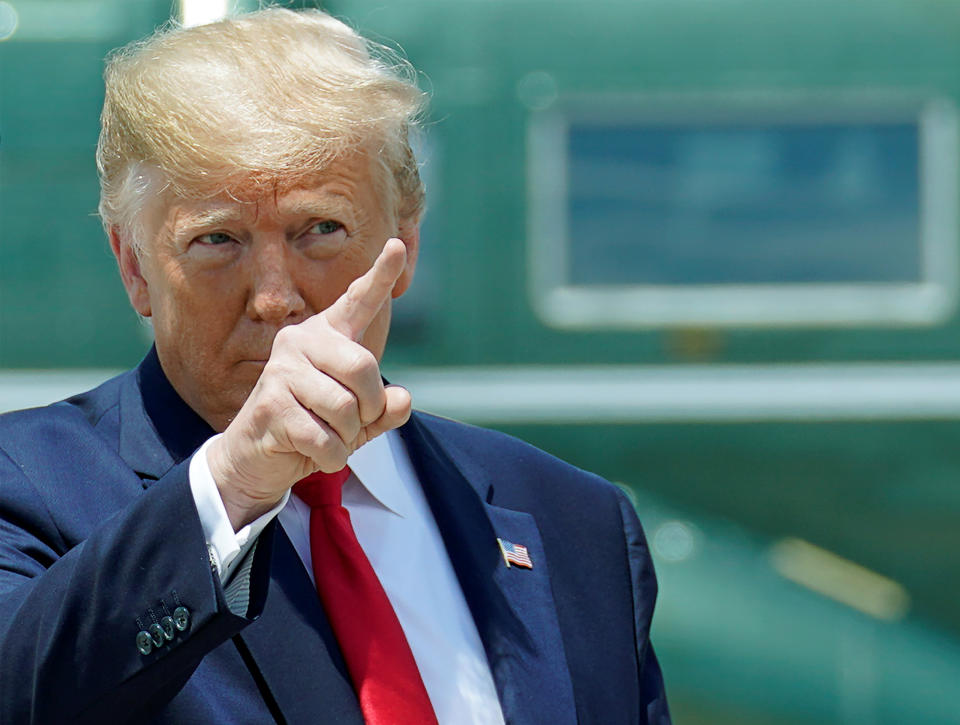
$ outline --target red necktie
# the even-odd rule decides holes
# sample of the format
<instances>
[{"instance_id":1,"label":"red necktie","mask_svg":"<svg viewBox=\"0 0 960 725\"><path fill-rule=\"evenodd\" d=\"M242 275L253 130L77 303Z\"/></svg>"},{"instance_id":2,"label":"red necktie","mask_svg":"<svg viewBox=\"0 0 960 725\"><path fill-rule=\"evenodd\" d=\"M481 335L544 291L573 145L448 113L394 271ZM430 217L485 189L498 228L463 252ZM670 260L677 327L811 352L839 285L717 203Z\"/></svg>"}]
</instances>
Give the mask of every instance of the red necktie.
<instances>
[{"instance_id":1,"label":"red necktie","mask_svg":"<svg viewBox=\"0 0 960 725\"><path fill-rule=\"evenodd\" d=\"M315 473L297 483L292 490L311 507L310 526L311 557L317 590L346 662L367 725L437 725L437 720L416 664L400 624L385 592L355 535L348 511L341 504L341 490L351 471L346 467L334 474Z\"/></svg>"}]
</instances>

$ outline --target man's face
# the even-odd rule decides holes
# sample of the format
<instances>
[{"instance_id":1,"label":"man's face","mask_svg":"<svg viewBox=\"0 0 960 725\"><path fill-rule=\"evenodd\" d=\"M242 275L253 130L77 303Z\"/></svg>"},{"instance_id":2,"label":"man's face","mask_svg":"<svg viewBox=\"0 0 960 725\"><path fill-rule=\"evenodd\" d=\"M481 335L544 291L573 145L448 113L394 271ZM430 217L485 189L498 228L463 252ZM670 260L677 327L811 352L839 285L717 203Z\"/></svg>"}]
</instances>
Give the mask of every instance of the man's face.
<instances>
[{"instance_id":1,"label":"man's face","mask_svg":"<svg viewBox=\"0 0 960 725\"><path fill-rule=\"evenodd\" d=\"M333 303L353 280L368 270L389 237L400 237L408 245L408 265L394 288L393 297L403 294L411 279L417 251L417 225L404 228L381 201L367 155L358 154L332 164L327 171L300 187L273 189L259 196L237 194L206 200L177 200L147 213L150 239L139 261L114 235L112 241L129 295L137 311L152 318L157 350L163 369L180 396L218 431L224 429L249 395L269 356L274 336L284 326L299 323ZM390 321L390 306L387 302L365 333L362 342L379 359L384 349Z\"/></svg>"}]
</instances>

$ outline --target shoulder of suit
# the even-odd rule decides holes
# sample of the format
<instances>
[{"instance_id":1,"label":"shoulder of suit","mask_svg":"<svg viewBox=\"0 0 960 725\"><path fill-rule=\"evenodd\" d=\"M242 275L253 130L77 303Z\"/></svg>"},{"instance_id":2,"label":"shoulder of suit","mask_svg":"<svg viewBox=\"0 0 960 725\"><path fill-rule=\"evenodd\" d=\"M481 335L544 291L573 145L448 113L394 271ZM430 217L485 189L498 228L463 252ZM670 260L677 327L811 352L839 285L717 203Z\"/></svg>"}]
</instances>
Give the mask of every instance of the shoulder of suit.
<instances>
[{"instance_id":1,"label":"shoulder of suit","mask_svg":"<svg viewBox=\"0 0 960 725\"><path fill-rule=\"evenodd\" d=\"M552 486L570 486L592 488L609 492L617 492L617 487L598 475L579 468L518 438L502 432L457 421L416 410L414 416L416 421L429 431L455 459L459 467L479 467L495 476L500 475L505 479L516 479L518 472L545 482Z\"/></svg>"},{"instance_id":2,"label":"shoulder of suit","mask_svg":"<svg viewBox=\"0 0 960 725\"><path fill-rule=\"evenodd\" d=\"M48 446L52 442L66 444L68 440L86 432L94 433L116 409L119 403L121 389L126 379L134 371L128 371L105 382L93 389L45 406L13 411L0 415L0 448L9 452L25 446L34 447L40 442Z\"/></svg>"}]
</instances>

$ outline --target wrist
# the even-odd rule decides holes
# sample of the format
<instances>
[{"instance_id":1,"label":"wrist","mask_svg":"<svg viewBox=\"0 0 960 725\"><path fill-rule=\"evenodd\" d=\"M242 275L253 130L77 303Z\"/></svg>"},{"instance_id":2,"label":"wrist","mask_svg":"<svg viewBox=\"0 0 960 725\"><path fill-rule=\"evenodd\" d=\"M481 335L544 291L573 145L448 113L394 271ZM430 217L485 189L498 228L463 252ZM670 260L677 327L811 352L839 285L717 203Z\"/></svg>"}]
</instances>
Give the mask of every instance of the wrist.
<instances>
[{"instance_id":1,"label":"wrist","mask_svg":"<svg viewBox=\"0 0 960 725\"><path fill-rule=\"evenodd\" d=\"M223 505L234 531L238 531L244 526L252 522L275 507L283 497L282 491L280 495L261 494L242 486L241 477L229 463L229 456L226 450L227 444L222 434L212 441L206 452L207 464L222 501Z\"/></svg>"}]
</instances>

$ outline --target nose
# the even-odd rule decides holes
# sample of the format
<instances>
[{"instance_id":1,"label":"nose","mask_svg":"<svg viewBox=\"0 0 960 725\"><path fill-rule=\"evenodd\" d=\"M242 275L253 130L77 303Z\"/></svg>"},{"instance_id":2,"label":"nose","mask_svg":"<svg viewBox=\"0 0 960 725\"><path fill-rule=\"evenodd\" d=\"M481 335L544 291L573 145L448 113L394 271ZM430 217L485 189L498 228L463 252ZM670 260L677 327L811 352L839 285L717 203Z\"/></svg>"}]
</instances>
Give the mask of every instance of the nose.
<instances>
[{"instance_id":1,"label":"nose","mask_svg":"<svg viewBox=\"0 0 960 725\"><path fill-rule=\"evenodd\" d=\"M284 240L254 244L251 250L252 258L252 284L247 306L247 314L252 319L278 324L298 321L307 306L300 290L296 277L295 260L291 259L291 250Z\"/></svg>"}]
</instances>

